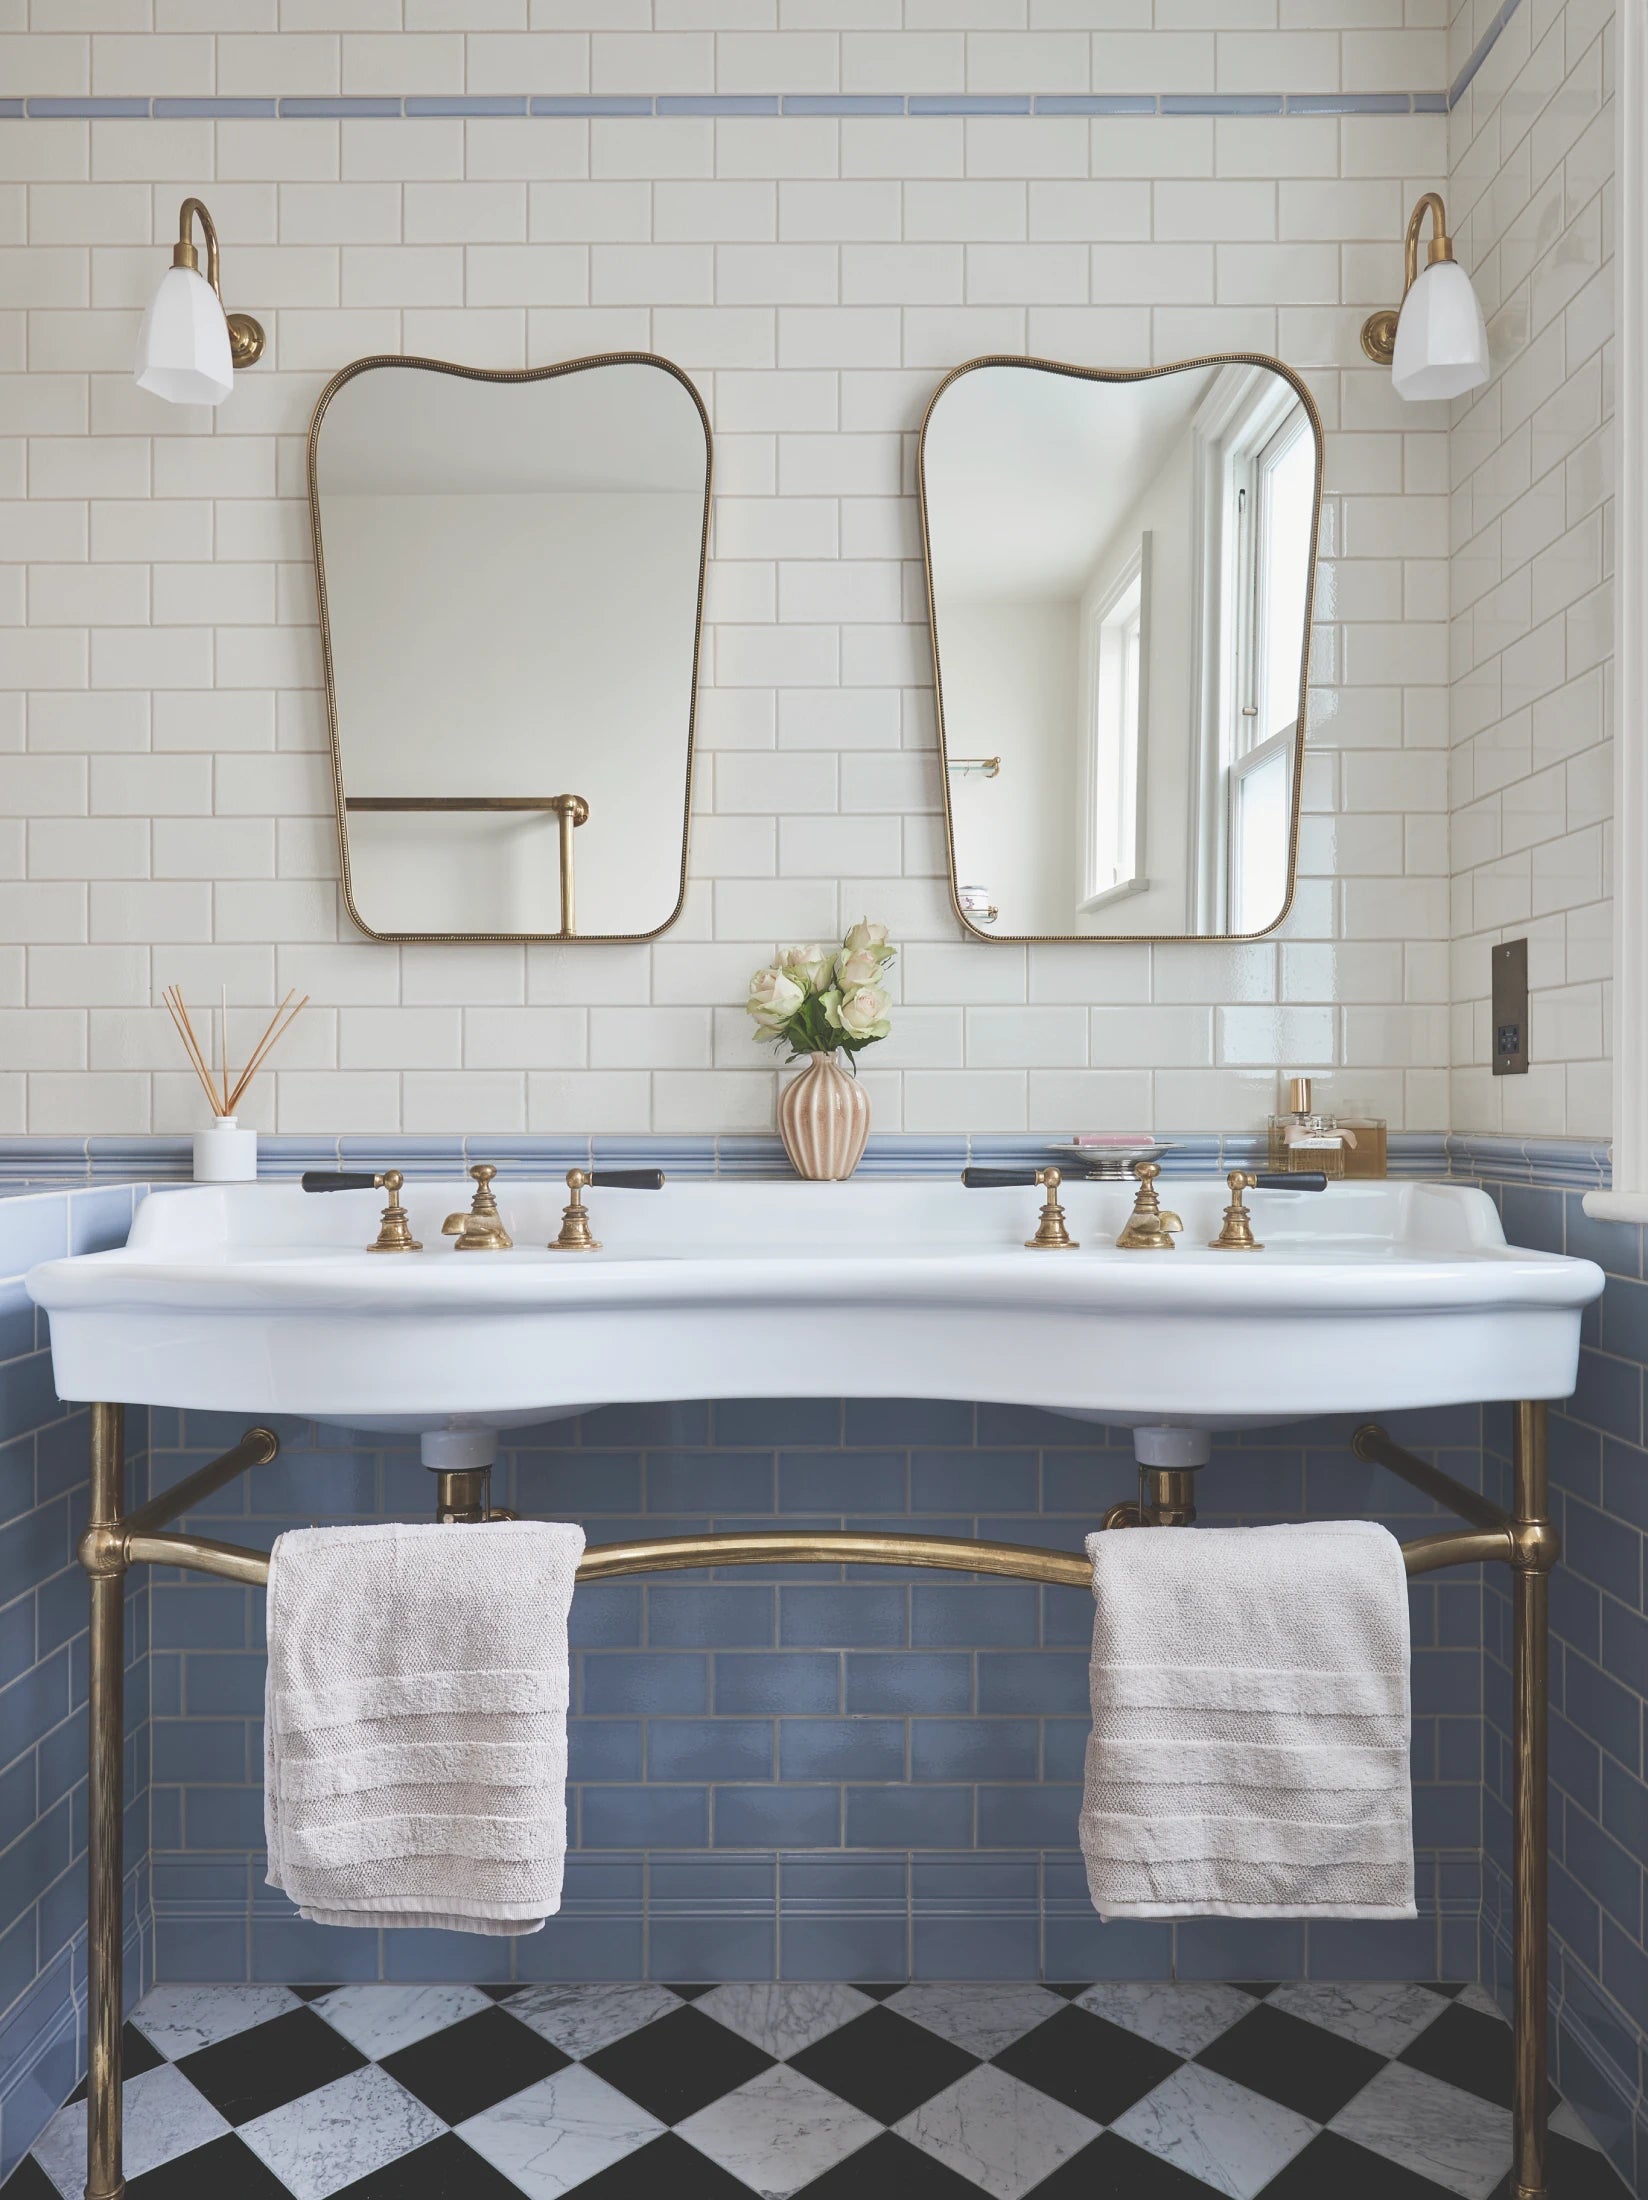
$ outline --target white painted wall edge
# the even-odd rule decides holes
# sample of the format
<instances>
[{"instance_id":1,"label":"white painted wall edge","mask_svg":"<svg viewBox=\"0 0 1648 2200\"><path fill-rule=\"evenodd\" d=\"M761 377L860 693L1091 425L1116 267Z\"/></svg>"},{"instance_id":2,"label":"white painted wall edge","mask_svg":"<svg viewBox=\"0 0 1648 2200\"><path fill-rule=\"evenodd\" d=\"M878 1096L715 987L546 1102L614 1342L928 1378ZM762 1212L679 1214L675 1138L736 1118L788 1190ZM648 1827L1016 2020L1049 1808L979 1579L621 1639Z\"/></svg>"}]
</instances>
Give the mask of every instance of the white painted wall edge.
<instances>
[{"instance_id":1,"label":"white painted wall edge","mask_svg":"<svg viewBox=\"0 0 1648 2200\"><path fill-rule=\"evenodd\" d=\"M1614 940L1615 944L1614 1129L1614 1192L1587 1195L1587 1211L1611 1220L1648 1221L1648 194L1648 159L1639 122L1648 101L1648 0L1623 0L1620 7L1616 139L1619 185L1618 305L1619 335L1616 623Z\"/></svg>"}]
</instances>

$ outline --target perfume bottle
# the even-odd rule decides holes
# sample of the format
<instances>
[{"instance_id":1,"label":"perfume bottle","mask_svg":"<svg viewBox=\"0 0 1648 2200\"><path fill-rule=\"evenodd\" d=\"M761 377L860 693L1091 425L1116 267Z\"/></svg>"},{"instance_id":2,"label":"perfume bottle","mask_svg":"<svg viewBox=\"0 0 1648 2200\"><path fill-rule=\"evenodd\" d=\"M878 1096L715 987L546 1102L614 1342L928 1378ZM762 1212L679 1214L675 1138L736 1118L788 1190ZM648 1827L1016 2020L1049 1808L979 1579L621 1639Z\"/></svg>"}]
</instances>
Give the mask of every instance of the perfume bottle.
<instances>
[{"instance_id":1,"label":"perfume bottle","mask_svg":"<svg viewBox=\"0 0 1648 2200\"><path fill-rule=\"evenodd\" d=\"M1269 1118L1269 1161L1272 1169L1287 1172L1319 1172L1336 1179L1346 1174L1346 1134L1331 1117L1313 1107L1311 1080L1307 1076L1290 1079L1288 1113L1274 1114Z\"/></svg>"}]
</instances>

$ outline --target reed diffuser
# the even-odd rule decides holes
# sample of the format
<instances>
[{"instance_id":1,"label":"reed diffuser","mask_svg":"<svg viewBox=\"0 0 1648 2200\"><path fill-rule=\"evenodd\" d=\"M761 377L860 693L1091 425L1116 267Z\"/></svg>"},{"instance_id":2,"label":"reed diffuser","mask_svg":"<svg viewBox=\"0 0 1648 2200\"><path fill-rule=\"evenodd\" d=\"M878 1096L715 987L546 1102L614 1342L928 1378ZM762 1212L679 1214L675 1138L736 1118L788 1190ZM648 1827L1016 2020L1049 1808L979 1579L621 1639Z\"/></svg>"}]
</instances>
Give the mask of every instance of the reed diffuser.
<instances>
[{"instance_id":1,"label":"reed diffuser","mask_svg":"<svg viewBox=\"0 0 1648 2200\"><path fill-rule=\"evenodd\" d=\"M206 1043L203 1048L179 986L167 987L162 998L213 1111L213 1123L193 1137L193 1173L196 1181L233 1182L253 1180L257 1172L257 1134L255 1128L238 1126L237 1109L258 1071L310 998L307 994L296 1000L290 989L252 1049L240 1074L231 1080L229 1065L227 990L223 989L217 1024L217 1046L214 1053L211 1012L207 1012Z\"/></svg>"}]
</instances>

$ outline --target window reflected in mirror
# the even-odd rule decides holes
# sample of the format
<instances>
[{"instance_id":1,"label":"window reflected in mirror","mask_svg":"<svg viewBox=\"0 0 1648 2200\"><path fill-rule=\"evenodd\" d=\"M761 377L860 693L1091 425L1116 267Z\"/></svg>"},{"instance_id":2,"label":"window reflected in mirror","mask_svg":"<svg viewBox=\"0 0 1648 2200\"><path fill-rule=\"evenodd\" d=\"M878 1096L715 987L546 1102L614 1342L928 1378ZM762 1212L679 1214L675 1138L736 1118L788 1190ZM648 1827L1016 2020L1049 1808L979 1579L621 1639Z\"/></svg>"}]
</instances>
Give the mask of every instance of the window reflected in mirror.
<instances>
[{"instance_id":1,"label":"window reflected in mirror","mask_svg":"<svg viewBox=\"0 0 1648 2200\"><path fill-rule=\"evenodd\" d=\"M1292 893L1312 579L1320 498L1320 427L1304 386L1277 363L1244 357L1127 374L997 358L961 368L940 387L923 429L920 470L953 893L964 922L985 937L1176 937L1257 934L1280 922Z\"/></svg>"}]
</instances>

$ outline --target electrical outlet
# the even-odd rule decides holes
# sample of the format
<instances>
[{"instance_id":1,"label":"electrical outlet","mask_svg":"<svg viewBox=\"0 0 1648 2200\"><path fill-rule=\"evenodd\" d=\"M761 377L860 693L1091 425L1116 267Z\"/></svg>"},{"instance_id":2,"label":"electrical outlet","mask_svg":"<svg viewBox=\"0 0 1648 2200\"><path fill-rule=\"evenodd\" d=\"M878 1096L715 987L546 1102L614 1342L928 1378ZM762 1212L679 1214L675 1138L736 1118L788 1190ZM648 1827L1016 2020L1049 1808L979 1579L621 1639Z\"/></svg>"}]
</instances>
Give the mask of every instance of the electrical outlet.
<instances>
[{"instance_id":1,"label":"electrical outlet","mask_svg":"<svg viewBox=\"0 0 1648 2200\"><path fill-rule=\"evenodd\" d=\"M1529 1066L1528 1031L1528 951L1526 938L1497 944L1491 950L1491 1019L1493 1035L1492 1073L1496 1076L1525 1074Z\"/></svg>"}]
</instances>

